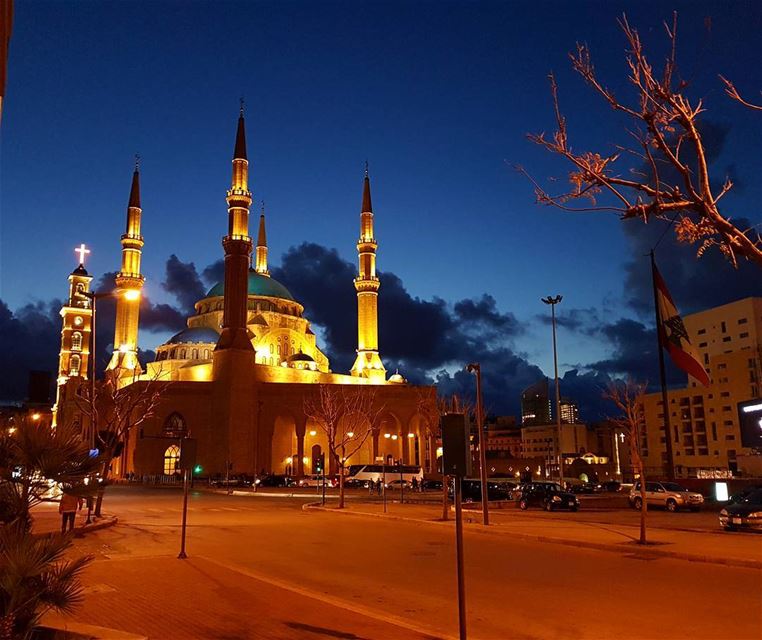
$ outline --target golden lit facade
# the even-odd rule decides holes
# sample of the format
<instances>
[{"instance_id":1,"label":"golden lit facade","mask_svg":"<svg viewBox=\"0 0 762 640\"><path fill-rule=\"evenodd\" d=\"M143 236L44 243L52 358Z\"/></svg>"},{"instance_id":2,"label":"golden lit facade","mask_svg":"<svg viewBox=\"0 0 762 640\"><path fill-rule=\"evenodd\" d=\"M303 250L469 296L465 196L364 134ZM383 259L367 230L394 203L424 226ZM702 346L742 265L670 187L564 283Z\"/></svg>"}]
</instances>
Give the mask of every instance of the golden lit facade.
<instances>
[{"instance_id":1,"label":"golden lit facade","mask_svg":"<svg viewBox=\"0 0 762 640\"><path fill-rule=\"evenodd\" d=\"M88 379L89 375L92 322L92 301L84 294L89 294L92 278L85 269L84 264L85 256L90 252L83 243L75 252L79 254L80 264L69 276L69 288L67 300L60 312L62 319L61 344L58 367L56 391L56 402L52 411L52 424L56 424L60 404L65 398L67 384L71 378L76 382Z\"/></svg>"},{"instance_id":2,"label":"golden lit facade","mask_svg":"<svg viewBox=\"0 0 762 640\"><path fill-rule=\"evenodd\" d=\"M350 463L372 463L379 459L400 460L434 470L436 462L434 442L419 412L422 397L436 398L433 387L422 389L411 386L398 373L387 380L378 352L377 323L378 279L375 272L375 244L369 182L366 174L361 218L360 271L354 283L358 294L358 363L349 374L334 373L325 354L320 349L302 306L285 286L269 274L264 210L260 217L255 252L249 233L249 210L252 199L249 189L244 120L240 114L234 147L231 188L227 191L228 227L222 242L225 258L225 280L214 285L195 305L195 313L187 319L187 327L156 348L156 358L138 378L122 377L122 385L141 384L158 379L168 382L158 409L127 442L119 470L144 475L171 475L177 468L177 448L181 434L198 440L198 461L207 476L219 473L286 473L296 476L313 473L322 454L329 460L327 436L305 415L304 400L322 385L373 386L382 411L370 427L372 432ZM139 274L139 262L132 262L136 238L140 236L138 206L128 209L128 230L123 239L122 274ZM132 345L131 338L137 336L137 328L126 322L124 331L117 326L117 340ZM120 301L125 291L139 290L132 279L120 291Z\"/></svg>"},{"instance_id":3,"label":"golden lit facade","mask_svg":"<svg viewBox=\"0 0 762 640\"><path fill-rule=\"evenodd\" d=\"M711 385L707 388L690 378L685 389L668 391L669 417L676 475L680 477L695 477L725 471L743 471L743 464L738 460L752 452L741 447L738 402L760 398L760 380L762 376L762 298L747 298L684 317L684 323L692 344L696 345L704 366L710 377ZM643 398L647 434L642 444L648 474L662 474L667 462L662 393L648 393Z\"/></svg>"},{"instance_id":4,"label":"golden lit facade","mask_svg":"<svg viewBox=\"0 0 762 640\"><path fill-rule=\"evenodd\" d=\"M359 268L357 277L354 281L358 302L358 339L357 356L351 371L352 375L367 378L376 382L384 381L386 372L379 354L378 335L378 294L380 282L376 274L376 258L377 244L374 234L374 223L370 191L370 181L366 167L361 213L360 237L357 244Z\"/></svg>"},{"instance_id":5,"label":"golden lit facade","mask_svg":"<svg viewBox=\"0 0 762 640\"><path fill-rule=\"evenodd\" d=\"M128 375L132 377L142 370L137 356L139 312L141 293L145 279L141 272L141 260L144 243L141 233L141 220L142 212L140 201L139 171L137 164L133 176L127 214L126 231L121 237L121 268L115 279L116 314L114 342L114 352L107 368L115 371L121 376Z\"/></svg>"}]
</instances>

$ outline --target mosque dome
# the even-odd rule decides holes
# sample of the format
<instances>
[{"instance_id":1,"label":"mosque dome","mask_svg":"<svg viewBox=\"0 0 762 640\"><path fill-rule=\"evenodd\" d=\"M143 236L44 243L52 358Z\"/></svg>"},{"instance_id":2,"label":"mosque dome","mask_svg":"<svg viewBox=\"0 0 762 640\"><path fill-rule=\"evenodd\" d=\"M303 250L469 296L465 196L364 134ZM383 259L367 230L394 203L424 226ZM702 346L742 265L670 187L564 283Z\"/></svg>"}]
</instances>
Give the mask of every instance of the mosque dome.
<instances>
[{"instance_id":1,"label":"mosque dome","mask_svg":"<svg viewBox=\"0 0 762 640\"><path fill-rule=\"evenodd\" d=\"M300 352L292 355L287 358L287 362L291 363L299 361L308 362L314 362L313 358L307 354Z\"/></svg>"},{"instance_id":2,"label":"mosque dome","mask_svg":"<svg viewBox=\"0 0 762 640\"><path fill-rule=\"evenodd\" d=\"M253 270L249 270L248 277L248 296L257 296L270 297L284 299L295 302L295 299L285 286L273 278L261 274ZM222 297L224 294L224 282L219 282L211 288L207 294L206 298L217 297Z\"/></svg>"},{"instance_id":3,"label":"mosque dome","mask_svg":"<svg viewBox=\"0 0 762 640\"><path fill-rule=\"evenodd\" d=\"M214 329L207 327L191 327L183 330L171 337L165 344L210 343L215 343L219 340L219 335Z\"/></svg>"},{"instance_id":4,"label":"mosque dome","mask_svg":"<svg viewBox=\"0 0 762 640\"><path fill-rule=\"evenodd\" d=\"M407 380L400 374L398 370L394 374L390 376L389 381L390 383L403 384L407 382Z\"/></svg>"}]
</instances>

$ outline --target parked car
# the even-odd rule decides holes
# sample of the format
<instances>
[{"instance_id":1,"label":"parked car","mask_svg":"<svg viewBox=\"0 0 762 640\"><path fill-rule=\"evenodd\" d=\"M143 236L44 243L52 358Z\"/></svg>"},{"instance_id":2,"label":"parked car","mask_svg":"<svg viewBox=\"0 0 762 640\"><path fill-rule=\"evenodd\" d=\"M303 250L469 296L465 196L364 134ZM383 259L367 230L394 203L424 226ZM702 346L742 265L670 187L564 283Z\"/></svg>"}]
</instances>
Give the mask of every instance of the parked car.
<instances>
[{"instance_id":1,"label":"parked car","mask_svg":"<svg viewBox=\"0 0 762 640\"><path fill-rule=\"evenodd\" d=\"M689 509L693 511L699 511L703 505L704 499L700 493L692 492L678 484L673 482L650 482L646 481L646 498L648 506L658 506L666 508L669 512L675 512L681 509ZM638 510L642 508L641 484L638 480L630 491L629 502L632 507Z\"/></svg>"},{"instance_id":2,"label":"parked car","mask_svg":"<svg viewBox=\"0 0 762 640\"><path fill-rule=\"evenodd\" d=\"M536 506L541 507L548 511L559 509L567 509L571 511L577 511L580 505L579 500L574 494L564 491L558 483L546 482L534 482L522 485L518 491L514 492L517 498L517 504L520 509L525 510L531 506Z\"/></svg>"},{"instance_id":3,"label":"parked car","mask_svg":"<svg viewBox=\"0 0 762 640\"><path fill-rule=\"evenodd\" d=\"M733 531L739 529L762 530L762 489L756 489L745 496L740 502L728 505L721 510L719 516L720 525L727 531Z\"/></svg>"},{"instance_id":4,"label":"parked car","mask_svg":"<svg viewBox=\"0 0 762 640\"><path fill-rule=\"evenodd\" d=\"M323 475L315 475L305 476L299 479L297 483L299 487L320 487L323 483ZM329 476L325 476L325 483L326 487L333 487L338 486L338 481L335 477Z\"/></svg>"},{"instance_id":5,"label":"parked car","mask_svg":"<svg viewBox=\"0 0 762 640\"><path fill-rule=\"evenodd\" d=\"M259 478L257 482L259 486L266 487L286 487L294 485L294 481L291 477L284 475L272 474L268 474Z\"/></svg>"},{"instance_id":6,"label":"parked car","mask_svg":"<svg viewBox=\"0 0 762 640\"><path fill-rule=\"evenodd\" d=\"M424 479L422 482L422 488L427 491L430 490L442 490L443 482L440 480Z\"/></svg>"},{"instance_id":7,"label":"parked car","mask_svg":"<svg viewBox=\"0 0 762 640\"><path fill-rule=\"evenodd\" d=\"M586 483L576 484L571 485L570 490L572 493L579 494L592 494L596 492L596 485L587 481Z\"/></svg>"},{"instance_id":8,"label":"parked car","mask_svg":"<svg viewBox=\"0 0 762 640\"><path fill-rule=\"evenodd\" d=\"M762 485L755 485L751 486L748 486L736 493L729 496L728 502L733 503L739 503L743 502L745 498L755 491L762 490Z\"/></svg>"},{"instance_id":9,"label":"parked car","mask_svg":"<svg viewBox=\"0 0 762 640\"><path fill-rule=\"evenodd\" d=\"M397 478L386 483L386 488L394 490L399 490L400 488L407 489L412 487L411 483L404 479L401 480Z\"/></svg>"},{"instance_id":10,"label":"parked car","mask_svg":"<svg viewBox=\"0 0 762 640\"><path fill-rule=\"evenodd\" d=\"M596 489L600 492L618 492L621 487L621 482L614 480L609 480L598 484Z\"/></svg>"}]
</instances>

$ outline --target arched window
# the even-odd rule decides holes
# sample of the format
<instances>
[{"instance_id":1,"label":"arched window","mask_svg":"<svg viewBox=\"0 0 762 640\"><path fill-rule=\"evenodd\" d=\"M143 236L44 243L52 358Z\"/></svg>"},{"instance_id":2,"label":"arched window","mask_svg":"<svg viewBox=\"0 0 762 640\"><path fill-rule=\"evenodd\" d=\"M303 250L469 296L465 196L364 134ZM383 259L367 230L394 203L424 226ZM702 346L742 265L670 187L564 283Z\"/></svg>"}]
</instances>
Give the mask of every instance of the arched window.
<instances>
[{"instance_id":1,"label":"arched window","mask_svg":"<svg viewBox=\"0 0 762 640\"><path fill-rule=\"evenodd\" d=\"M81 361L80 356L76 355L72 355L70 361L70 370L69 374L72 376L79 376Z\"/></svg>"},{"instance_id":2,"label":"arched window","mask_svg":"<svg viewBox=\"0 0 762 640\"><path fill-rule=\"evenodd\" d=\"M164 435L171 437L183 437L187 431L187 427L184 418L178 412L173 412L166 419L163 426Z\"/></svg>"},{"instance_id":3,"label":"arched window","mask_svg":"<svg viewBox=\"0 0 762 640\"><path fill-rule=\"evenodd\" d=\"M186 359L186 351L185 349L181 349L179 352L179 359Z\"/></svg>"},{"instance_id":4,"label":"arched window","mask_svg":"<svg viewBox=\"0 0 762 640\"><path fill-rule=\"evenodd\" d=\"M79 332L74 332L72 335L72 340L71 349L75 351L80 351L82 347L82 334Z\"/></svg>"},{"instance_id":5,"label":"arched window","mask_svg":"<svg viewBox=\"0 0 762 640\"><path fill-rule=\"evenodd\" d=\"M192 358L193 360L197 360L198 358L198 349L194 348L192 351Z\"/></svg>"},{"instance_id":6,"label":"arched window","mask_svg":"<svg viewBox=\"0 0 762 640\"><path fill-rule=\"evenodd\" d=\"M178 469L180 454L180 448L176 445L172 445L167 448L164 454L164 475L175 475Z\"/></svg>"},{"instance_id":7,"label":"arched window","mask_svg":"<svg viewBox=\"0 0 762 640\"><path fill-rule=\"evenodd\" d=\"M204 349L203 353L204 355L204 359L209 359L210 357L210 353L209 349Z\"/></svg>"},{"instance_id":8,"label":"arched window","mask_svg":"<svg viewBox=\"0 0 762 640\"><path fill-rule=\"evenodd\" d=\"M170 352L169 357L171 359L175 359L176 353L176 349L173 348Z\"/></svg>"}]
</instances>

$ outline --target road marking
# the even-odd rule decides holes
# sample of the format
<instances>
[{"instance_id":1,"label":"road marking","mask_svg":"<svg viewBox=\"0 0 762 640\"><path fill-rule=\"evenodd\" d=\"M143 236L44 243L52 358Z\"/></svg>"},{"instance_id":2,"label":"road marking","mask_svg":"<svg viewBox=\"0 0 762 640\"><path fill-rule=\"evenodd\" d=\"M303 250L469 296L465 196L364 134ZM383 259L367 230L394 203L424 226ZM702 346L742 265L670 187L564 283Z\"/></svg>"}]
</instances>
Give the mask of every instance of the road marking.
<instances>
[{"instance_id":1,"label":"road marking","mask_svg":"<svg viewBox=\"0 0 762 640\"><path fill-rule=\"evenodd\" d=\"M207 556L195 556L220 567L260 581L336 607L366 616L373 619L413 631L428 637L432 640L457 640L456 636L444 635L436 630L419 626L410 622L406 619L396 616L380 612L374 609L348 602L339 598L332 597L320 592L316 592L264 574L211 558Z\"/></svg>"}]
</instances>

